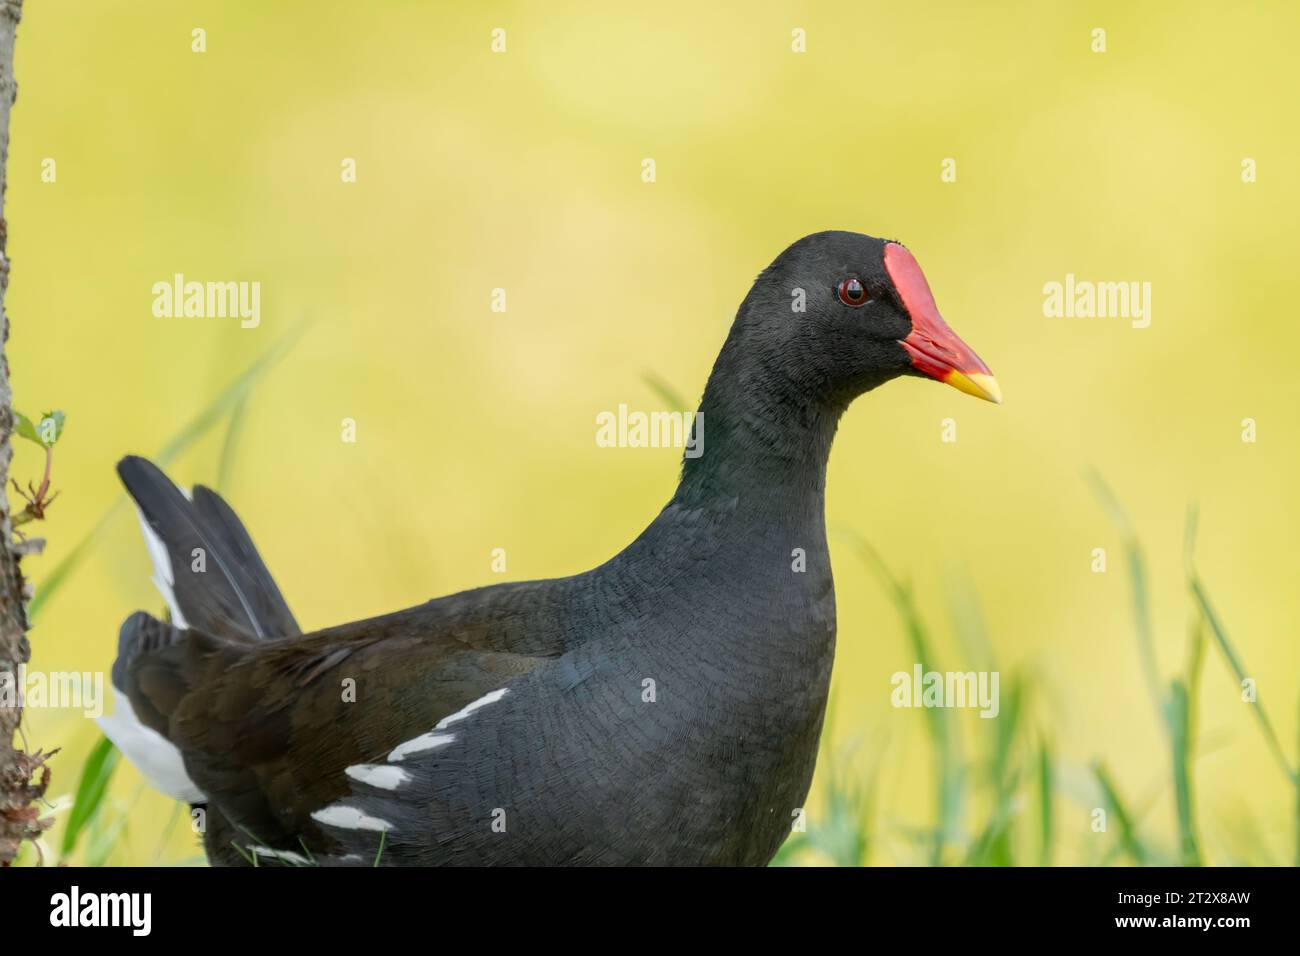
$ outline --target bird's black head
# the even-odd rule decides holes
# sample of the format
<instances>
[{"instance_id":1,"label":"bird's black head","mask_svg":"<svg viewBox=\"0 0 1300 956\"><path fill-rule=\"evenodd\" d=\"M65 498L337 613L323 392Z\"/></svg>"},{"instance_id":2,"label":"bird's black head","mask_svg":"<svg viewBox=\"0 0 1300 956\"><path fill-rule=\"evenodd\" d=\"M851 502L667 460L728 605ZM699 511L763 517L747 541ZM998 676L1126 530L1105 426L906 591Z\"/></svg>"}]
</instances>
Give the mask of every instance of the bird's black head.
<instances>
[{"instance_id":1,"label":"bird's black head","mask_svg":"<svg viewBox=\"0 0 1300 956\"><path fill-rule=\"evenodd\" d=\"M909 251L898 243L846 231L828 231L807 236L791 245L759 276L741 308L728 343L744 356L754 376L798 389L806 397L844 405L863 392L904 373L931 377L986 400L1001 402L1000 391L987 366L951 331L941 317L922 271Z\"/></svg>"}]
</instances>

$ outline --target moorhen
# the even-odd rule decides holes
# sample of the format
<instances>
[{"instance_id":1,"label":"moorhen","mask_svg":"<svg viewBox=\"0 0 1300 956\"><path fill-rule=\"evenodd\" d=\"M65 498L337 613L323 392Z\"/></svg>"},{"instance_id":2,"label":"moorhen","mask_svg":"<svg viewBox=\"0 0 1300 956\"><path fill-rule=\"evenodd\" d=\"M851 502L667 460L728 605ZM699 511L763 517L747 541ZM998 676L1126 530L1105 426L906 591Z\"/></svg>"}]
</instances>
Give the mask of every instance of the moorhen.
<instances>
[{"instance_id":1,"label":"moorhen","mask_svg":"<svg viewBox=\"0 0 1300 956\"><path fill-rule=\"evenodd\" d=\"M995 403L1001 394L986 365L945 325L917 261L901 243L831 230L797 240L760 274L739 309L702 396L706 444L684 460L677 492L639 537L605 564L572 577L491 585L382 616L303 634L237 515L216 493L199 485L187 496L146 459L127 456L117 468L138 509L169 619L136 612L123 623L112 679L120 699L104 731L157 787L203 809L206 853L213 864L347 865L516 864L767 864L789 833L811 783L832 668L837 614L823 516L827 458L840 416L854 398L900 375L928 376Z\"/></svg>"}]
</instances>

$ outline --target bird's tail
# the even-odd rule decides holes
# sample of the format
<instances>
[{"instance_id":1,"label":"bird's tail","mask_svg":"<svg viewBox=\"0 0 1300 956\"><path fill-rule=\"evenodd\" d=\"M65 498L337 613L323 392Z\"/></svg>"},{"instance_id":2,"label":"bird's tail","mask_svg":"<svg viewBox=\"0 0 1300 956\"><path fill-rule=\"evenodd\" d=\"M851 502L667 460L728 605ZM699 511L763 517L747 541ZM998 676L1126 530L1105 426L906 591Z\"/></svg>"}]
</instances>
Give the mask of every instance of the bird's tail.
<instances>
[{"instance_id":1,"label":"bird's tail","mask_svg":"<svg viewBox=\"0 0 1300 956\"><path fill-rule=\"evenodd\" d=\"M144 458L128 456L118 463L118 473L136 505L155 572L154 581L169 606L173 624L180 628L192 627L216 636L258 639L293 636L302 632L238 516L217 493L203 486L195 486L191 497L182 492L161 470Z\"/></svg>"},{"instance_id":2,"label":"bird's tail","mask_svg":"<svg viewBox=\"0 0 1300 956\"><path fill-rule=\"evenodd\" d=\"M147 659L151 664L148 677L154 690L174 691L178 674L166 657L175 657L182 649L182 639L188 634L139 610L124 622L119 633L119 650L111 674L116 694L115 712L97 718L101 730L158 791L189 803L204 803L206 798L187 772L180 749L169 740L170 714L161 713L157 702L162 695L145 696L137 682L136 662Z\"/></svg>"},{"instance_id":3,"label":"bird's tail","mask_svg":"<svg viewBox=\"0 0 1300 956\"><path fill-rule=\"evenodd\" d=\"M119 695L115 715L100 718L101 729L159 790L193 803L204 799L187 774L180 752L168 738L170 715L159 709L162 701L177 701L183 693L184 645L195 640L239 643L300 635L300 628L240 520L220 496L201 485L187 496L147 459L131 456L121 460L117 470L135 504L154 569L154 582L167 604L171 620L165 623L139 611L123 623L111 680ZM136 678L144 675L148 693Z\"/></svg>"}]
</instances>

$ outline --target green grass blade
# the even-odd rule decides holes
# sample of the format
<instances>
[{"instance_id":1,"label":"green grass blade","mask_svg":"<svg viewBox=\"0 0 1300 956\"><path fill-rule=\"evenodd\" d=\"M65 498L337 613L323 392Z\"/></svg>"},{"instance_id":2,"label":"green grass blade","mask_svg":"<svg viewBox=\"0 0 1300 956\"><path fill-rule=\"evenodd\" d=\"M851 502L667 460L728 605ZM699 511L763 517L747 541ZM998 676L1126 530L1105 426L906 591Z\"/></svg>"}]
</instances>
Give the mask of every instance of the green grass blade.
<instances>
[{"instance_id":1,"label":"green grass blade","mask_svg":"<svg viewBox=\"0 0 1300 956\"><path fill-rule=\"evenodd\" d=\"M258 868L258 859L256 855L240 846L233 838L229 843L249 865L254 868Z\"/></svg>"},{"instance_id":2,"label":"green grass blade","mask_svg":"<svg viewBox=\"0 0 1300 956\"><path fill-rule=\"evenodd\" d=\"M823 735L819 762L823 775L821 789L823 796L822 806L815 811L805 809L806 832L794 832L783 846L777 865L791 865L802 850L813 850L838 867L854 867L866 865L873 846L874 815L883 747L876 750L873 763L862 778L850 769L857 744L841 747L839 752L832 752L830 737Z\"/></svg>"},{"instance_id":3,"label":"green grass blade","mask_svg":"<svg viewBox=\"0 0 1300 956\"><path fill-rule=\"evenodd\" d=\"M948 610L959 645L966 659L972 661L979 670L993 671L998 669L997 659L990 641L983 613L975 586L968 575L949 574L946 587Z\"/></svg>"},{"instance_id":4,"label":"green grass blade","mask_svg":"<svg viewBox=\"0 0 1300 956\"><path fill-rule=\"evenodd\" d=\"M642 380L670 410L679 411L690 411L690 407L686 403L681 394L663 378L653 371L648 369L642 372Z\"/></svg>"},{"instance_id":5,"label":"green grass blade","mask_svg":"<svg viewBox=\"0 0 1300 956\"><path fill-rule=\"evenodd\" d=\"M1085 474L1098 501L1120 533L1123 541L1129 575L1135 628L1142 667L1151 700L1158 716L1163 721L1166 715L1162 699L1158 665L1155 652L1153 629L1150 611L1144 553L1134 527L1116 496L1098 472L1090 470Z\"/></svg>"},{"instance_id":6,"label":"green grass blade","mask_svg":"<svg viewBox=\"0 0 1300 956\"><path fill-rule=\"evenodd\" d=\"M1054 832L1053 807L1054 775L1054 764L1051 745L1045 738L1040 744L1037 765L1037 787L1040 827L1040 849L1039 866L1051 866Z\"/></svg>"},{"instance_id":7,"label":"green grass blade","mask_svg":"<svg viewBox=\"0 0 1300 956\"><path fill-rule=\"evenodd\" d=\"M782 867L799 866L799 857L811 847L806 833L792 832L778 850L768 866Z\"/></svg>"},{"instance_id":8,"label":"green grass blade","mask_svg":"<svg viewBox=\"0 0 1300 956\"><path fill-rule=\"evenodd\" d=\"M945 708L923 708L924 719L930 735L937 781L937 798L935 840L931 856L932 865L941 866L944 848L957 828L961 805L960 772L956 765L954 732L951 714ZM915 659L931 670L938 670L938 660L930 645L927 630L921 619L910 587L905 586L901 593L900 613L903 618Z\"/></svg>"},{"instance_id":9,"label":"green grass blade","mask_svg":"<svg viewBox=\"0 0 1300 956\"><path fill-rule=\"evenodd\" d=\"M1019 728L1024 696L1024 682L1019 674L1014 674L1010 682L1009 692L995 722L995 745L992 762L992 781L1000 800L1009 797L1012 786L1012 752Z\"/></svg>"},{"instance_id":10,"label":"green grass blade","mask_svg":"<svg viewBox=\"0 0 1300 956\"><path fill-rule=\"evenodd\" d=\"M1085 472L1085 478L1089 483L1099 503L1126 542L1137 538L1136 531L1125 510L1111 488L1098 471L1090 469Z\"/></svg>"},{"instance_id":11,"label":"green grass blade","mask_svg":"<svg viewBox=\"0 0 1300 956\"><path fill-rule=\"evenodd\" d=\"M1212 604L1207 591L1195 567L1194 560L1194 551L1197 522L1197 512L1194 505L1189 508L1185 537L1185 558L1188 586L1201 619L1209 628L1224 659L1236 678L1239 686L1248 679L1243 660L1236 650ZM1257 691L1252 707L1252 711L1271 752L1286 775L1294 786L1300 786L1296 771L1289 763L1272 723Z\"/></svg>"},{"instance_id":12,"label":"green grass blade","mask_svg":"<svg viewBox=\"0 0 1300 956\"><path fill-rule=\"evenodd\" d=\"M1108 771L1102 763L1098 762L1093 767L1094 775L1102 791L1104 797L1110 809L1110 814L1119 826L1119 837L1122 848L1138 865L1143 865L1147 858L1147 853L1136 831L1133 820L1118 792Z\"/></svg>"},{"instance_id":13,"label":"green grass blade","mask_svg":"<svg viewBox=\"0 0 1300 956\"><path fill-rule=\"evenodd\" d=\"M932 865L942 865L945 847L959 829L963 800L963 786L955 727L951 712L942 708L923 708L926 727L930 736L937 782L936 805L937 820L930 857ZM847 528L837 528L837 534L852 543L860 556L879 578L894 604L895 609L903 623L915 660L930 670L939 670L937 655L934 651L910 585L896 577L871 545L857 533Z\"/></svg>"},{"instance_id":14,"label":"green grass blade","mask_svg":"<svg viewBox=\"0 0 1300 956\"><path fill-rule=\"evenodd\" d=\"M1013 761L1015 745L1020 733L1024 694L1024 683L1019 675L1013 675L996 720L992 721L994 725L993 745L987 759L987 779L993 790L993 810L989 821L968 857L969 864L983 866L1009 866L1015 862L1012 844L1015 796L1019 781L1019 771Z\"/></svg>"},{"instance_id":15,"label":"green grass blade","mask_svg":"<svg viewBox=\"0 0 1300 956\"><path fill-rule=\"evenodd\" d=\"M216 490L223 494L228 493L239 438L242 433L245 416L248 404L248 393L246 392L231 411L219 458L216 486Z\"/></svg>"},{"instance_id":16,"label":"green grass blade","mask_svg":"<svg viewBox=\"0 0 1300 956\"><path fill-rule=\"evenodd\" d=\"M1184 546L1184 560L1186 576L1190 578L1194 576L1194 552L1199 520L1199 512L1198 505L1194 501L1189 503L1185 521Z\"/></svg>"},{"instance_id":17,"label":"green grass blade","mask_svg":"<svg viewBox=\"0 0 1300 956\"><path fill-rule=\"evenodd\" d=\"M169 464L221 419L230 410L243 401L250 390L264 375L287 355L310 326L304 322L273 344L193 419L165 444L155 458L160 467Z\"/></svg>"},{"instance_id":18,"label":"green grass blade","mask_svg":"<svg viewBox=\"0 0 1300 956\"><path fill-rule=\"evenodd\" d=\"M854 865L863 866L868 865L874 844L874 822L879 790L879 767L878 762L863 786L858 792L855 819L860 836L858 854Z\"/></svg>"},{"instance_id":19,"label":"green grass blade","mask_svg":"<svg viewBox=\"0 0 1300 956\"><path fill-rule=\"evenodd\" d=\"M173 833L182 813L187 809L183 802L178 801L174 804L172 813L166 826L158 842L153 855L152 866L160 865L164 852L169 843Z\"/></svg>"},{"instance_id":20,"label":"green grass blade","mask_svg":"<svg viewBox=\"0 0 1300 956\"><path fill-rule=\"evenodd\" d=\"M1193 743L1196 738L1198 704L1206 641L1204 620L1197 612L1190 629L1185 682L1187 687L1188 705L1188 725Z\"/></svg>"},{"instance_id":21,"label":"green grass blade","mask_svg":"<svg viewBox=\"0 0 1300 956\"><path fill-rule=\"evenodd\" d=\"M111 518L122 505L122 501L118 500L98 519L92 528L50 572L42 578L27 609L29 622L34 623L40 610L60 588L70 574L75 570L97 542L101 532L108 524Z\"/></svg>"},{"instance_id":22,"label":"green grass blade","mask_svg":"<svg viewBox=\"0 0 1300 956\"><path fill-rule=\"evenodd\" d=\"M61 848L61 857L66 860L73 852L83 831L102 809L108 786L121 754L106 737L101 737L84 764L74 799L74 803L64 832Z\"/></svg>"},{"instance_id":23,"label":"green grass blade","mask_svg":"<svg viewBox=\"0 0 1300 956\"><path fill-rule=\"evenodd\" d=\"M1202 862L1194 821L1191 767L1193 762L1193 742L1190 721L1191 716L1187 687L1181 680L1171 682L1169 725L1172 731L1171 738L1173 755L1172 766L1179 836L1179 853L1181 863L1185 866L1201 866Z\"/></svg>"},{"instance_id":24,"label":"green grass blade","mask_svg":"<svg viewBox=\"0 0 1300 956\"><path fill-rule=\"evenodd\" d=\"M155 457L157 463L164 468L207 432L229 410L243 401L254 384L289 352L307 328L305 322L273 345L240 375L204 409L165 444ZM28 607L28 620L34 622L39 612L60 589L69 576L100 541L102 531L118 510L124 506L125 499L118 497L87 534L43 579Z\"/></svg>"},{"instance_id":25,"label":"green grass blade","mask_svg":"<svg viewBox=\"0 0 1300 956\"><path fill-rule=\"evenodd\" d=\"M83 865L96 868L106 866L115 850L127 841L131 816L144 789L144 784L139 784L130 803L124 806L116 801L106 801L105 807L95 814L84 832Z\"/></svg>"},{"instance_id":26,"label":"green grass blade","mask_svg":"<svg viewBox=\"0 0 1300 956\"><path fill-rule=\"evenodd\" d=\"M1193 578L1190 583L1191 592L1198 608L1209 628L1222 655L1237 679L1239 685L1247 679L1246 670L1211 603L1202 583L1198 578ZM1257 691L1251 709L1270 749L1282 769L1294 785L1297 781L1296 774L1286 757L1272 723Z\"/></svg>"}]
</instances>

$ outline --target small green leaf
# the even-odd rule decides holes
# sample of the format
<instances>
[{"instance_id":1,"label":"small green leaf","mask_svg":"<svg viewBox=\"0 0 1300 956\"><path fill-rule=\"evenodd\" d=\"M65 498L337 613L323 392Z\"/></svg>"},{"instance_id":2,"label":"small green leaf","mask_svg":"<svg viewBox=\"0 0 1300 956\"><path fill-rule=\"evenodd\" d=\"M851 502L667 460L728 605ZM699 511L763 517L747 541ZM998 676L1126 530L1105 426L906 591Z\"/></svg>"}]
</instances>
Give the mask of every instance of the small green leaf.
<instances>
[{"instance_id":1,"label":"small green leaf","mask_svg":"<svg viewBox=\"0 0 1300 956\"><path fill-rule=\"evenodd\" d=\"M41 422L36 425L36 431L41 444L48 448L53 446L57 442L63 431L66 417L65 413L60 410L44 412Z\"/></svg>"},{"instance_id":2,"label":"small green leaf","mask_svg":"<svg viewBox=\"0 0 1300 956\"><path fill-rule=\"evenodd\" d=\"M39 421L35 423L14 409L14 433L21 437L48 449L56 443L63 432L66 416L64 412L60 410L45 412Z\"/></svg>"},{"instance_id":3,"label":"small green leaf","mask_svg":"<svg viewBox=\"0 0 1300 956\"><path fill-rule=\"evenodd\" d=\"M39 436L33 423L24 415L16 410L13 411L14 421L14 433L20 437L24 438L37 444L42 444Z\"/></svg>"}]
</instances>

